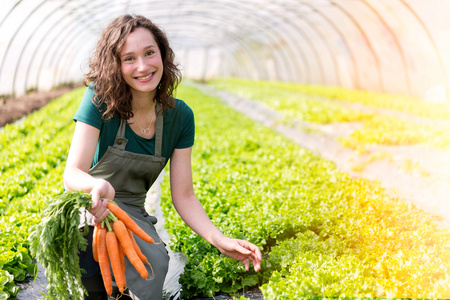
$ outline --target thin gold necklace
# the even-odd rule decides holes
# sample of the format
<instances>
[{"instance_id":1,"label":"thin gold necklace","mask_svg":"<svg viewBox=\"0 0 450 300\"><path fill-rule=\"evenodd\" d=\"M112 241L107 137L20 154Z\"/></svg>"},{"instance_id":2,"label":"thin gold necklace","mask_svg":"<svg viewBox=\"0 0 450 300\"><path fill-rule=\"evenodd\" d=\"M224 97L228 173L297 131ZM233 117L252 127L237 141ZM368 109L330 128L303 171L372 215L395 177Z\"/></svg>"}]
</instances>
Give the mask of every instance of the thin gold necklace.
<instances>
[{"instance_id":1,"label":"thin gold necklace","mask_svg":"<svg viewBox=\"0 0 450 300\"><path fill-rule=\"evenodd\" d=\"M140 128L141 133L148 136L149 134L150 136L150 128L153 122L155 115L156 114L152 114L152 118L150 123L148 127L146 128L142 128L139 123L137 119L136 118L135 116L134 118L136 122Z\"/></svg>"}]
</instances>

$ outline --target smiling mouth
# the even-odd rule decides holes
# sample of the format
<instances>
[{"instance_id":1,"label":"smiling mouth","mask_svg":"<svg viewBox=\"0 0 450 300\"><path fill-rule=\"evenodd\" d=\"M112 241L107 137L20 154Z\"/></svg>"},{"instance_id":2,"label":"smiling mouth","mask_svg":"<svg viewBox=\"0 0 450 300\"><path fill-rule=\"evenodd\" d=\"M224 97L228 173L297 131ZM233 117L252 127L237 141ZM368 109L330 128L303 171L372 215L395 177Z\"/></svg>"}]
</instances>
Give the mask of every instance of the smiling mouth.
<instances>
[{"instance_id":1,"label":"smiling mouth","mask_svg":"<svg viewBox=\"0 0 450 300\"><path fill-rule=\"evenodd\" d=\"M148 79L154 75L154 72L153 72L149 74L144 76L138 77L134 77L138 80L144 80Z\"/></svg>"}]
</instances>

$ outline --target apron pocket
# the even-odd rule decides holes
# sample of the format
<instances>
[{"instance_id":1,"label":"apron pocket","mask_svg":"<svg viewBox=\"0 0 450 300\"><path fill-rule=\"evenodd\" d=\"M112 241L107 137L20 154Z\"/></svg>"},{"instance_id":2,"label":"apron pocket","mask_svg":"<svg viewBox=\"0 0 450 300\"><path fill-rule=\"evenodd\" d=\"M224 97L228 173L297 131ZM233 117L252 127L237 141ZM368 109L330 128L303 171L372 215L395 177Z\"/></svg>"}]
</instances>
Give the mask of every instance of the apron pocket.
<instances>
[{"instance_id":1,"label":"apron pocket","mask_svg":"<svg viewBox=\"0 0 450 300\"><path fill-rule=\"evenodd\" d=\"M150 215L143 209L142 208L141 212L140 212L145 219L150 222L154 225L156 224L158 220L157 219L155 216Z\"/></svg>"}]
</instances>

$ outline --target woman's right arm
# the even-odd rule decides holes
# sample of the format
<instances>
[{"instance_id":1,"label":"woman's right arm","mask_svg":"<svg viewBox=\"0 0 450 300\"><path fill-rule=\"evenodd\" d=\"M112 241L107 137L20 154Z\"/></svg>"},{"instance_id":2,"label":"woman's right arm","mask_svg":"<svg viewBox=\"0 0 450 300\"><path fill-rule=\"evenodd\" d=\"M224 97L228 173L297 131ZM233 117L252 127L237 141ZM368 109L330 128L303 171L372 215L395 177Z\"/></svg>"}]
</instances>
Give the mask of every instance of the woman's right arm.
<instances>
[{"instance_id":1,"label":"woman's right arm","mask_svg":"<svg viewBox=\"0 0 450 300\"><path fill-rule=\"evenodd\" d=\"M91 166L99 137L100 132L97 128L77 120L74 134L68 156L64 173L64 186L66 191L83 191L92 194L93 205L90 211L94 216L94 221L97 223L106 218L109 212L106 208L107 200L100 200L101 198L108 199L114 199L115 192L110 183L102 179L97 179L91 176L88 172Z\"/></svg>"}]
</instances>

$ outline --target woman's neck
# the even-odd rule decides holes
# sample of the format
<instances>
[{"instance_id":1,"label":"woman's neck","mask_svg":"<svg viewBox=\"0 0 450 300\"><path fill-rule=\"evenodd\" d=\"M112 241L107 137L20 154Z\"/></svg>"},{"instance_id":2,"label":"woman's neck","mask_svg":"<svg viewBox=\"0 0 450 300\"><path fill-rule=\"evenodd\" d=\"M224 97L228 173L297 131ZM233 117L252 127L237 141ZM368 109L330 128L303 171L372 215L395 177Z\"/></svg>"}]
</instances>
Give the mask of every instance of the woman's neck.
<instances>
[{"instance_id":1,"label":"woman's neck","mask_svg":"<svg viewBox=\"0 0 450 300\"><path fill-rule=\"evenodd\" d=\"M133 93L132 98L132 108L135 114L136 113L147 113L151 111L154 111L156 103L155 101L155 97L153 95L149 95L147 92L144 96L144 94L139 94Z\"/></svg>"}]
</instances>

